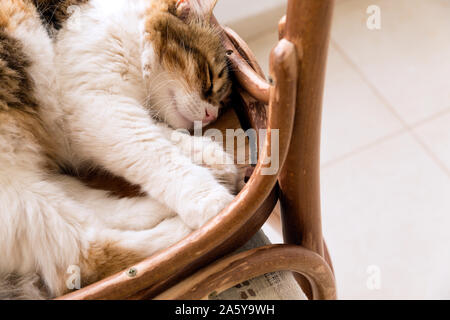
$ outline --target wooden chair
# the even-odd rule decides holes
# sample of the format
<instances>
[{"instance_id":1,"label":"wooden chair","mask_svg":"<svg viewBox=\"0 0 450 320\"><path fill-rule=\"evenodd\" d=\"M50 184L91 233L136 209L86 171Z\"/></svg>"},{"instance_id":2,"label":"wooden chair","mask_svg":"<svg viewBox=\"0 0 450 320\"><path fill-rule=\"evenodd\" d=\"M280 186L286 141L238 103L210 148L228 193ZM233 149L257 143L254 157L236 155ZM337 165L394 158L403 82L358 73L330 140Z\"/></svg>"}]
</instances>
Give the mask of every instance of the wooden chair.
<instances>
[{"instance_id":1,"label":"wooden chair","mask_svg":"<svg viewBox=\"0 0 450 320\"><path fill-rule=\"evenodd\" d=\"M287 14L279 23L280 40L271 53L271 81L267 82L253 54L243 40L229 28L223 28L225 44L234 73L234 88L230 105L234 108L224 115L216 126L224 128L243 128L268 129L265 145L258 162L246 185L231 205L212 221L177 244L118 274L61 298L66 299L205 299L213 292L219 293L246 280L274 271L290 270L296 273L296 279L310 298L319 299L336 299L336 289L332 266L322 235L320 201L320 138L323 86L331 20L334 0L289 0ZM231 254L246 242L259 230L269 217L278 201L281 205L281 217L285 244L268 246L237 254ZM271 155L273 129L279 129L279 153L280 169L277 175L263 175L262 171L267 167L266 161ZM118 183L118 189L123 193L126 185Z\"/></svg>"}]
</instances>

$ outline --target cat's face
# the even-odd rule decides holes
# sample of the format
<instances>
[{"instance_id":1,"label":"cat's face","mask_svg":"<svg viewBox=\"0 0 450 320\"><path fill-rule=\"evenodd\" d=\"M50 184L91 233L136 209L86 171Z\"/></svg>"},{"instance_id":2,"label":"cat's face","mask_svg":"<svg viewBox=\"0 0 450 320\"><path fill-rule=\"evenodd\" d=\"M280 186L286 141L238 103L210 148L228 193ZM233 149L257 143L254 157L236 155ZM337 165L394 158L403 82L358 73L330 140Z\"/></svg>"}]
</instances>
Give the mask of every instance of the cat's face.
<instances>
[{"instance_id":1,"label":"cat's face","mask_svg":"<svg viewBox=\"0 0 450 320\"><path fill-rule=\"evenodd\" d=\"M146 28L148 40L151 48L144 62L144 74L148 84L150 106L155 115L173 127L191 129L196 120L206 125L214 121L218 116L221 103L230 93L231 89L226 53L217 30L209 24L194 18L188 20L189 12L178 6L170 7L170 4L166 10L154 11L147 19Z\"/></svg>"}]
</instances>

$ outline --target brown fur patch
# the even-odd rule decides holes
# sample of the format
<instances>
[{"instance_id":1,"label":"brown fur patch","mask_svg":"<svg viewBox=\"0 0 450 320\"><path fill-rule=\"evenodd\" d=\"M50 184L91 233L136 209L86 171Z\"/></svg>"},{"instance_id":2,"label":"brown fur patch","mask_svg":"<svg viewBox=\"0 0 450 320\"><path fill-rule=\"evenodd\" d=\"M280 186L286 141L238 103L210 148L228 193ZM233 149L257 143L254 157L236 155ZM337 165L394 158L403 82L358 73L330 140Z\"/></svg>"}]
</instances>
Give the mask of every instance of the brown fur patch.
<instances>
[{"instance_id":1,"label":"brown fur patch","mask_svg":"<svg viewBox=\"0 0 450 320\"><path fill-rule=\"evenodd\" d=\"M32 111L37 109L37 103L33 95L33 85L32 81L27 73L27 69L32 64L24 52L22 44L18 40L14 39L8 35L4 31L0 29L0 110L17 109L31 113Z\"/></svg>"},{"instance_id":2,"label":"brown fur patch","mask_svg":"<svg viewBox=\"0 0 450 320\"><path fill-rule=\"evenodd\" d=\"M69 9L72 6L79 6L88 2L90 0L32 0L38 11L39 12L44 23L57 30L61 29L61 28L65 21L70 17L72 13Z\"/></svg>"},{"instance_id":3,"label":"brown fur patch","mask_svg":"<svg viewBox=\"0 0 450 320\"><path fill-rule=\"evenodd\" d=\"M172 72L183 75L187 84L193 92L202 92L204 100L217 105L231 92L231 82L229 78L228 65L225 48L223 46L218 30L207 22L199 19L191 19L186 23L181 13L177 12L176 0L158 0L153 2L146 15L146 31L149 35L147 40L152 41L156 52L165 68Z\"/></svg>"},{"instance_id":4,"label":"brown fur patch","mask_svg":"<svg viewBox=\"0 0 450 320\"><path fill-rule=\"evenodd\" d=\"M109 192L111 196L119 198L128 198L143 197L147 195L142 190L140 186L132 184L123 178L115 175L103 168L94 167L87 164L84 168L83 166L75 168L69 166L61 168L61 173L65 175L71 176L79 180L90 188Z\"/></svg>"},{"instance_id":5,"label":"brown fur patch","mask_svg":"<svg viewBox=\"0 0 450 320\"><path fill-rule=\"evenodd\" d=\"M24 52L22 44L17 40L8 35L7 31L10 27L0 28L0 123L4 126L11 126L19 130L24 143L33 143L39 145L44 155L48 162L42 164L44 167L56 170L56 165L57 153L54 145L42 122L38 113L38 103L34 96L34 85L27 69L31 66L31 62L28 56ZM24 3L20 1L1 0L0 10L4 10L6 2L11 3L16 1L19 5Z\"/></svg>"},{"instance_id":6,"label":"brown fur patch","mask_svg":"<svg viewBox=\"0 0 450 320\"><path fill-rule=\"evenodd\" d=\"M37 112L38 105L33 95L33 84L27 72L31 64L30 60L24 52L22 44L17 40L8 35L4 28L0 28L0 122L4 124L11 123L23 130L30 133L30 138L34 137L36 139L41 133L35 132L40 130L41 126ZM11 8L4 3L14 3L12 2L23 3L20 1L12 1L6 0L6 2L1 2L0 9L0 13L11 12Z\"/></svg>"},{"instance_id":7,"label":"brown fur patch","mask_svg":"<svg viewBox=\"0 0 450 320\"><path fill-rule=\"evenodd\" d=\"M91 243L87 256L82 258L81 261L82 281L84 286L100 280L124 270L145 259L145 256L136 252L122 248L114 242L107 242L103 243Z\"/></svg>"}]
</instances>

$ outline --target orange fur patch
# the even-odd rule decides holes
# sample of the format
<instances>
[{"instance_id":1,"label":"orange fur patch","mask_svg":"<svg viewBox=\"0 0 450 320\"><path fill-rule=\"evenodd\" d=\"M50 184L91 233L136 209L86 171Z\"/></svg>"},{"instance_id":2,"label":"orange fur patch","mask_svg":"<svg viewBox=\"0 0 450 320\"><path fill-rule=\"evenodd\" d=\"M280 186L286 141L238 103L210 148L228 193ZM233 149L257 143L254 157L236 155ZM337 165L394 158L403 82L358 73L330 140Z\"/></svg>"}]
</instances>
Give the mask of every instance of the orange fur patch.
<instances>
[{"instance_id":1,"label":"orange fur patch","mask_svg":"<svg viewBox=\"0 0 450 320\"><path fill-rule=\"evenodd\" d=\"M36 11L34 7L29 0L0 0L0 29L5 29L8 31L14 31L17 26L22 23L27 19L31 17L36 17Z\"/></svg>"},{"instance_id":2,"label":"orange fur patch","mask_svg":"<svg viewBox=\"0 0 450 320\"><path fill-rule=\"evenodd\" d=\"M81 262L82 280L84 286L100 280L124 270L129 267L130 267L146 258L145 256L136 252L121 247L114 242L106 242L102 243L91 243L87 256L82 258Z\"/></svg>"}]
</instances>

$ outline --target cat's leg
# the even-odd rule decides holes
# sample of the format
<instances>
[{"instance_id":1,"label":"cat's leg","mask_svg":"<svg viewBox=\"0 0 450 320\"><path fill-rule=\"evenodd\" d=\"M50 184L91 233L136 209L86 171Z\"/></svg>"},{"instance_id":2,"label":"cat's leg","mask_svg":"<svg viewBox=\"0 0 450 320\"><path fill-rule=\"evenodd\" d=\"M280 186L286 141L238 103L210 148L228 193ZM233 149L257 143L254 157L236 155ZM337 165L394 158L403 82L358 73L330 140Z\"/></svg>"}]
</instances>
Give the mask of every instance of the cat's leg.
<instances>
[{"instance_id":1,"label":"cat's leg","mask_svg":"<svg viewBox=\"0 0 450 320\"><path fill-rule=\"evenodd\" d=\"M227 206L234 198L227 188L219 183L208 169L195 164L187 157L181 154L178 148L166 138L163 132L148 115L147 111L134 100L119 96L101 96L93 95L87 98L86 93L82 93L74 102L72 109L68 114L72 113L67 123L70 128L75 149L82 158L91 160L104 167L115 175L121 176L132 183L141 186L145 192L179 214L183 221L193 229L197 229Z\"/></svg>"},{"instance_id":2,"label":"cat's leg","mask_svg":"<svg viewBox=\"0 0 450 320\"><path fill-rule=\"evenodd\" d=\"M139 231L126 231L114 229L94 229L87 232L86 236L88 243L82 254L80 261L80 266L83 286L89 284L121 271L178 242L190 234L193 231L183 222L179 216L176 216L163 221L151 229Z\"/></svg>"},{"instance_id":3,"label":"cat's leg","mask_svg":"<svg viewBox=\"0 0 450 320\"><path fill-rule=\"evenodd\" d=\"M187 157L191 158L193 162L209 169L217 180L228 188L233 193L239 190L239 185L243 180L243 173L239 170L235 164L233 156L226 151L221 143L212 140L211 137L205 136L192 136L188 133L170 128L169 126L163 123L159 123L158 125L162 130L167 139L169 139L175 145L180 148L181 153Z\"/></svg>"},{"instance_id":4,"label":"cat's leg","mask_svg":"<svg viewBox=\"0 0 450 320\"><path fill-rule=\"evenodd\" d=\"M59 185L68 198L75 200L81 206L95 213L88 217L92 224L97 225L99 224L103 227L120 230L141 230L153 228L164 220L176 216L176 213L158 201L147 196L131 198L118 198L111 195L105 191L92 189L86 186L74 178L65 176L52 176L53 182Z\"/></svg>"}]
</instances>

